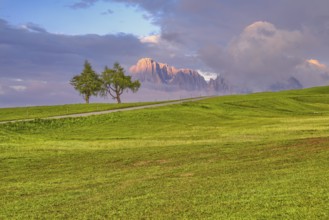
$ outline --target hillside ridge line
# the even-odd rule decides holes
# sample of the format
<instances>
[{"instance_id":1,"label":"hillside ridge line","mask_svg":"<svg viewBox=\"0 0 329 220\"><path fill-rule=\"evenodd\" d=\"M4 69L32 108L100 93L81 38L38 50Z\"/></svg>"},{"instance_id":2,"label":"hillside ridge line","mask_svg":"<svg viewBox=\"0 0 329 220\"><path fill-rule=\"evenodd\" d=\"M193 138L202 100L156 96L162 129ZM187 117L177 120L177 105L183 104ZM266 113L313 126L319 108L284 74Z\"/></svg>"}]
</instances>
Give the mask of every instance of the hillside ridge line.
<instances>
[{"instance_id":1,"label":"hillside ridge line","mask_svg":"<svg viewBox=\"0 0 329 220\"><path fill-rule=\"evenodd\" d=\"M187 99L172 101L163 103L140 106L124 108L101 111L89 112L84 113L80 113L65 115L53 116L41 118L25 119L13 120L5 121L1 121L0 124L12 123L19 122L23 122L32 121L36 119L40 119L44 120L51 119L75 118L80 117L86 117L90 116L108 114L118 112L128 111L144 109L151 108L160 107L169 105L180 104L186 102L190 102L197 101L209 98L212 96L206 96L202 97L199 97Z\"/></svg>"}]
</instances>

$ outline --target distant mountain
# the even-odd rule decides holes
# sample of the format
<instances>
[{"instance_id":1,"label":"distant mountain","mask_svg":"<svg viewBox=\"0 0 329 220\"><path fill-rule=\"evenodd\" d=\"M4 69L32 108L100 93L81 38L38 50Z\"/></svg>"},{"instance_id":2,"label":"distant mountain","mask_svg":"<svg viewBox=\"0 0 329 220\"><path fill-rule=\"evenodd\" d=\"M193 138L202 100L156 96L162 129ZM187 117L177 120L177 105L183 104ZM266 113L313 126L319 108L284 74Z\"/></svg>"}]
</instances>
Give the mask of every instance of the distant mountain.
<instances>
[{"instance_id":1,"label":"distant mountain","mask_svg":"<svg viewBox=\"0 0 329 220\"><path fill-rule=\"evenodd\" d=\"M283 82L279 82L272 85L269 89L272 91L288 90L291 89L299 89L303 88L303 87L299 81L294 77L290 77L287 81Z\"/></svg>"},{"instance_id":2,"label":"distant mountain","mask_svg":"<svg viewBox=\"0 0 329 220\"><path fill-rule=\"evenodd\" d=\"M193 91L202 91L221 92L225 92L228 90L228 86L225 81L222 77L218 77L214 81L213 79L208 82L197 71L190 69L177 69L167 64L159 63L150 58L143 58L138 61L137 64L131 67L130 71L133 77L139 80L143 83L146 83L156 85L160 88L164 85L171 86L175 88L184 90Z\"/></svg>"},{"instance_id":3,"label":"distant mountain","mask_svg":"<svg viewBox=\"0 0 329 220\"><path fill-rule=\"evenodd\" d=\"M224 92L228 92L229 91L229 87L224 78L219 76L215 79L210 79L209 84L208 82L208 87L210 91Z\"/></svg>"}]
</instances>

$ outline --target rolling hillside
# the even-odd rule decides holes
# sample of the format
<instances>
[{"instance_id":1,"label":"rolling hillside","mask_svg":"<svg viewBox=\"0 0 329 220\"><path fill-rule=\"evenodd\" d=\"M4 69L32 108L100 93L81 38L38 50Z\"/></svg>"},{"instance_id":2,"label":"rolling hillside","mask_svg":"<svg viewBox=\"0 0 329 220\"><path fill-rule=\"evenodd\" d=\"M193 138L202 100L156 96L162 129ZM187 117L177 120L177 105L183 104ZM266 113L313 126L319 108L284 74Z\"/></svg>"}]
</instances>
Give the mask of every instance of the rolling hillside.
<instances>
[{"instance_id":1,"label":"rolling hillside","mask_svg":"<svg viewBox=\"0 0 329 220\"><path fill-rule=\"evenodd\" d=\"M60 218L65 219L248 219L329 219L329 87L312 88L312 89L220 97L158 108L116 113L91 117L54 120L39 120L0 125L0 208L0 219Z\"/></svg>"},{"instance_id":2,"label":"rolling hillside","mask_svg":"<svg viewBox=\"0 0 329 220\"><path fill-rule=\"evenodd\" d=\"M133 107L149 105L153 104L162 103L163 102L140 102L136 103L127 103L115 104L101 103L81 104L53 105L55 106L35 106L27 107L5 108L0 108L0 122L5 121L18 120L31 119L35 119L49 117L75 114L93 112L97 112L118 109Z\"/></svg>"}]
</instances>

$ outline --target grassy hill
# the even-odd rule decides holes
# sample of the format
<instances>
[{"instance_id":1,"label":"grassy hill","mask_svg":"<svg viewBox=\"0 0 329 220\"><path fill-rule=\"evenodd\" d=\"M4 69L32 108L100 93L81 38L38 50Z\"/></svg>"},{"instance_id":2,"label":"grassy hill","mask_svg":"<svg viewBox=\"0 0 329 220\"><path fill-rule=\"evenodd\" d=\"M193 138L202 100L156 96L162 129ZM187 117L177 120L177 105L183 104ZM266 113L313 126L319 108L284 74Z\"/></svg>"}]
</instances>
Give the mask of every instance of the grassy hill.
<instances>
[{"instance_id":1,"label":"grassy hill","mask_svg":"<svg viewBox=\"0 0 329 220\"><path fill-rule=\"evenodd\" d=\"M329 86L303 90L220 97L165 107L81 118L53 120L38 120L0 125L0 219L58 218L89 219L230 219L329 219Z\"/></svg>"},{"instance_id":2,"label":"grassy hill","mask_svg":"<svg viewBox=\"0 0 329 220\"><path fill-rule=\"evenodd\" d=\"M102 103L80 104L73 104L50 106L35 106L27 107L5 108L0 108L0 122L3 121L17 120L26 119L32 119L49 117L53 116L66 115L81 113L93 112L110 110L117 109L133 107L148 105L152 104L161 103L159 102L140 102L136 103L128 103L114 104Z\"/></svg>"}]
</instances>

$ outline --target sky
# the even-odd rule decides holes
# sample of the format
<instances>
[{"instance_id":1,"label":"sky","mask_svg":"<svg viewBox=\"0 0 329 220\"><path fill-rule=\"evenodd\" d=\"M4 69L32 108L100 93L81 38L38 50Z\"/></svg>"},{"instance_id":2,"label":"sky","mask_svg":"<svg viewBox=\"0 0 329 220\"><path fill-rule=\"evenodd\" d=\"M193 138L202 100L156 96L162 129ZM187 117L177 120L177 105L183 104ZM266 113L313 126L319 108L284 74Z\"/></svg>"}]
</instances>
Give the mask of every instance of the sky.
<instances>
[{"instance_id":1,"label":"sky","mask_svg":"<svg viewBox=\"0 0 329 220\"><path fill-rule=\"evenodd\" d=\"M82 71L84 61L88 58L96 72L101 72L105 65L111 66L117 60L127 70L141 58L150 57L159 62L167 63L178 68L191 68L213 76L220 75L230 84L234 92L255 92L291 88L296 84L306 87L329 85L329 0L323 0L194 0L35 0L31 1L21 0L0 0L0 107L78 103L83 101L79 94L68 84L71 78ZM155 92L153 98L147 93L140 93L123 99L130 101L138 101L142 99L158 99L161 95ZM169 99L172 94L161 94ZM91 101L101 101L97 98Z\"/></svg>"}]
</instances>

